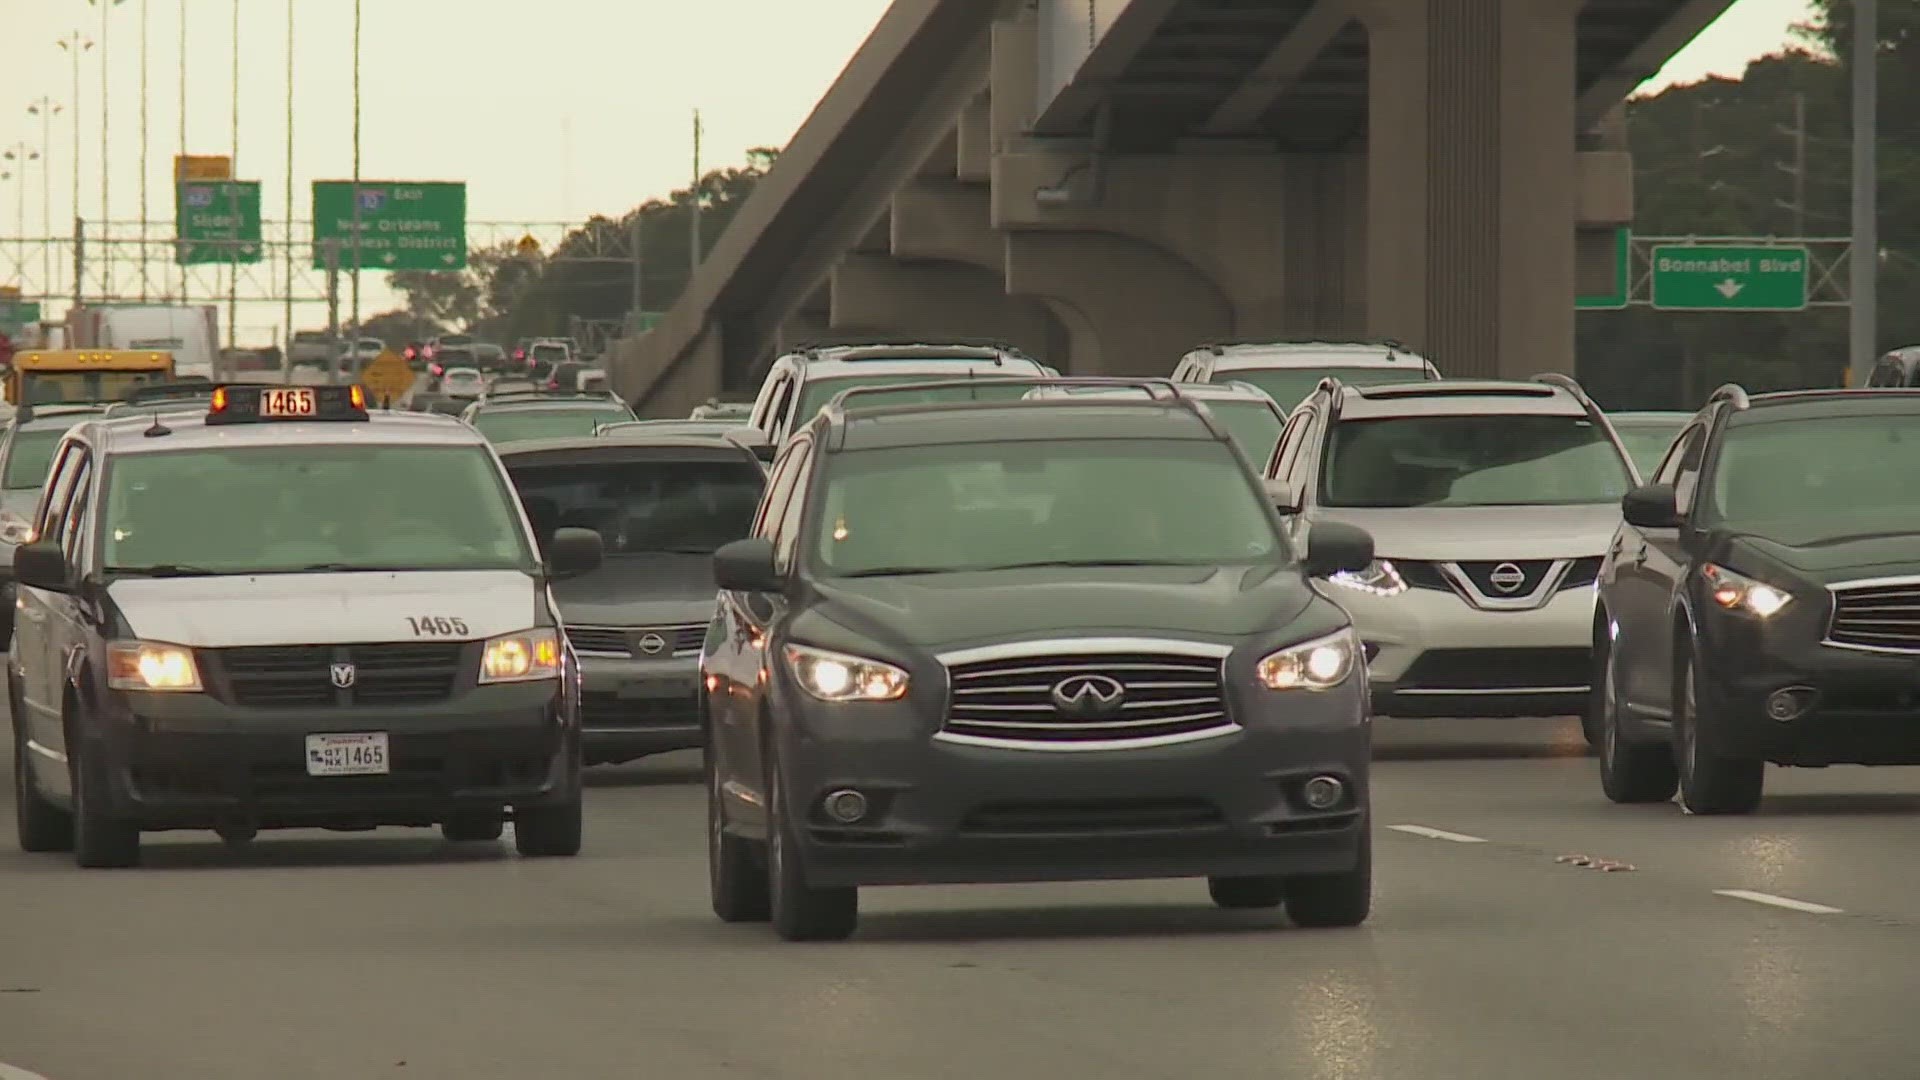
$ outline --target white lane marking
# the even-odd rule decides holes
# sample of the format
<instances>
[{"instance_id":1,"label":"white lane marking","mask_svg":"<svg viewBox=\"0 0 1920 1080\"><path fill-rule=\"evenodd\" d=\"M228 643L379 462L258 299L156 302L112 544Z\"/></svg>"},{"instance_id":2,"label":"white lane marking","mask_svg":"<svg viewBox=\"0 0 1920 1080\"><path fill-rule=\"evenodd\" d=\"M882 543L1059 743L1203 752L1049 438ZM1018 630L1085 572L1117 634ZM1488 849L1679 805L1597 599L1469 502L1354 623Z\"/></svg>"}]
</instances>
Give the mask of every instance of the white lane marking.
<instances>
[{"instance_id":1,"label":"white lane marking","mask_svg":"<svg viewBox=\"0 0 1920 1080\"><path fill-rule=\"evenodd\" d=\"M1734 889L1713 890L1718 895L1810 914L1836 914L1843 913L1842 909L1815 903L1754 891Z\"/></svg>"},{"instance_id":2,"label":"white lane marking","mask_svg":"<svg viewBox=\"0 0 1920 1080\"><path fill-rule=\"evenodd\" d=\"M1443 840L1458 843L1483 843L1487 842L1484 838L1432 828L1415 824L1388 825L1391 830L1432 839Z\"/></svg>"},{"instance_id":3,"label":"white lane marking","mask_svg":"<svg viewBox=\"0 0 1920 1080\"><path fill-rule=\"evenodd\" d=\"M44 1076L13 1066L0 1062L0 1080L48 1080Z\"/></svg>"}]
</instances>

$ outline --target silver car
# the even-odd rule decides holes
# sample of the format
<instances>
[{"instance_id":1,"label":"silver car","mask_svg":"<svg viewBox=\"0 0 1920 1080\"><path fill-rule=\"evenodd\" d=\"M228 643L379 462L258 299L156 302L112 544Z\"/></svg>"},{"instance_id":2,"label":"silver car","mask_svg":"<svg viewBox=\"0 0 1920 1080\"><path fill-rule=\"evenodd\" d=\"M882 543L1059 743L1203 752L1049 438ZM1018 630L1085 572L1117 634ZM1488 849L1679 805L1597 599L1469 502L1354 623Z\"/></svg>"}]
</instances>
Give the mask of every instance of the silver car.
<instances>
[{"instance_id":1,"label":"silver car","mask_svg":"<svg viewBox=\"0 0 1920 1080\"><path fill-rule=\"evenodd\" d=\"M1365 571L1332 575L1326 589L1349 610L1364 640L1376 714L1406 716L1545 716L1583 713L1589 693L1596 575L1620 519L1620 500L1634 481L1626 452L1606 417L1571 378L1550 374L1529 382L1451 380L1355 388L1330 379L1292 414L1268 477L1269 491L1299 540L1319 521L1340 521L1366 530L1375 537L1377 558Z\"/></svg>"}]
</instances>

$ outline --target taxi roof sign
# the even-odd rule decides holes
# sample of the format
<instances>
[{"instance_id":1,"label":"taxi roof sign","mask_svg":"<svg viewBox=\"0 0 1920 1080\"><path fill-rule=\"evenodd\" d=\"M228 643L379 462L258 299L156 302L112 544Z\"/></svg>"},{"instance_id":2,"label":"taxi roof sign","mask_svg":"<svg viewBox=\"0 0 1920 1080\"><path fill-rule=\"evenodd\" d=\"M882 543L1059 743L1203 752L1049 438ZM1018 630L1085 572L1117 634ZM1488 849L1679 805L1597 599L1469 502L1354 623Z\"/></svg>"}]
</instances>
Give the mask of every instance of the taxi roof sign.
<instances>
[{"instance_id":1,"label":"taxi roof sign","mask_svg":"<svg viewBox=\"0 0 1920 1080\"><path fill-rule=\"evenodd\" d=\"M205 423L211 425L292 422L364 422L369 420L365 389L357 384L348 386L275 386L255 384L229 384L213 387Z\"/></svg>"}]
</instances>

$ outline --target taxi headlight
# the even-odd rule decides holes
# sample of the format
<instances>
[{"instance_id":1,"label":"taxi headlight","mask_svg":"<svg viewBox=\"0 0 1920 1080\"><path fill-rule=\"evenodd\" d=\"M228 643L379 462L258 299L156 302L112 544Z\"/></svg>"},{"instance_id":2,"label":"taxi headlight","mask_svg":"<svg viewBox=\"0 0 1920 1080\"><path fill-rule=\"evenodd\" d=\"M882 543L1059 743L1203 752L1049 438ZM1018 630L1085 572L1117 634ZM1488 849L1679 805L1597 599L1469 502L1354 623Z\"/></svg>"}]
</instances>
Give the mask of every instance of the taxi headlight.
<instances>
[{"instance_id":1,"label":"taxi headlight","mask_svg":"<svg viewBox=\"0 0 1920 1080\"><path fill-rule=\"evenodd\" d=\"M1321 691L1334 688L1346 681L1358 665L1361 649L1358 638L1350 627L1336 633L1278 650L1261 659L1256 666L1256 675L1263 686L1275 691L1298 690Z\"/></svg>"},{"instance_id":2,"label":"taxi headlight","mask_svg":"<svg viewBox=\"0 0 1920 1080\"><path fill-rule=\"evenodd\" d=\"M1738 610L1765 619L1772 617L1789 604L1793 597L1785 591L1715 564L1709 563L1703 566L1701 573L1709 588L1711 597L1718 606L1728 610Z\"/></svg>"},{"instance_id":3,"label":"taxi headlight","mask_svg":"<svg viewBox=\"0 0 1920 1080\"><path fill-rule=\"evenodd\" d=\"M537 628L489 639L484 649L479 678L481 684L533 681L557 678L561 669L561 650L558 634L554 628Z\"/></svg>"},{"instance_id":4,"label":"taxi headlight","mask_svg":"<svg viewBox=\"0 0 1920 1080\"><path fill-rule=\"evenodd\" d=\"M1386 597L1396 596L1408 591L1409 586L1390 560L1376 559L1361 571L1338 571L1327 579L1331 583L1371 595Z\"/></svg>"},{"instance_id":5,"label":"taxi headlight","mask_svg":"<svg viewBox=\"0 0 1920 1080\"><path fill-rule=\"evenodd\" d=\"M884 701L897 700L905 695L908 684L908 674L898 667L879 661L791 643L783 650L788 668L804 690L816 699L827 702Z\"/></svg>"},{"instance_id":6,"label":"taxi headlight","mask_svg":"<svg viewBox=\"0 0 1920 1080\"><path fill-rule=\"evenodd\" d=\"M191 649L176 645L135 640L109 642L107 648L108 686L117 690L181 692L198 692L203 689Z\"/></svg>"}]
</instances>

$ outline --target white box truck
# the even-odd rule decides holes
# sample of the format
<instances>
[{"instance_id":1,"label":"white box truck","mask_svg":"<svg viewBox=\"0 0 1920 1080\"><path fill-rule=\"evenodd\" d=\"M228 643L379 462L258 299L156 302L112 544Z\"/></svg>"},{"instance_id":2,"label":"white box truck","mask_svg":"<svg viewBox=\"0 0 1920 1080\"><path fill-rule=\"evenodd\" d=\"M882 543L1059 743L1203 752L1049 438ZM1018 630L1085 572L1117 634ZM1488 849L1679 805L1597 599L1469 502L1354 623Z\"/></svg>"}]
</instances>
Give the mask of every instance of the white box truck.
<instances>
[{"instance_id":1,"label":"white box truck","mask_svg":"<svg viewBox=\"0 0 1920 1080\"><path fill-rule=\"evenodd\" d=\"M81 307L68 313L69 348L171 351L174 357L176 377L216 378L216 362L219 355L217 309L214 305L103 305Z\"/></svg>"}]
</instances>

